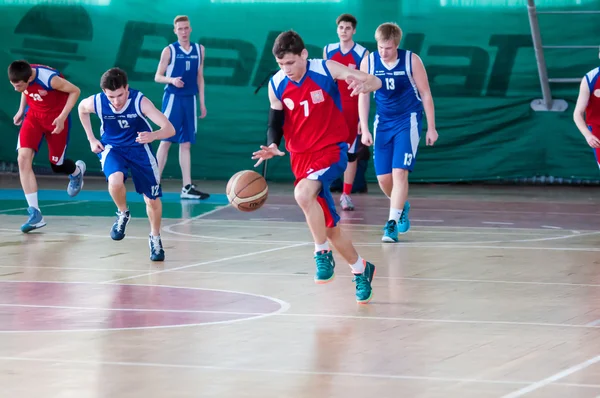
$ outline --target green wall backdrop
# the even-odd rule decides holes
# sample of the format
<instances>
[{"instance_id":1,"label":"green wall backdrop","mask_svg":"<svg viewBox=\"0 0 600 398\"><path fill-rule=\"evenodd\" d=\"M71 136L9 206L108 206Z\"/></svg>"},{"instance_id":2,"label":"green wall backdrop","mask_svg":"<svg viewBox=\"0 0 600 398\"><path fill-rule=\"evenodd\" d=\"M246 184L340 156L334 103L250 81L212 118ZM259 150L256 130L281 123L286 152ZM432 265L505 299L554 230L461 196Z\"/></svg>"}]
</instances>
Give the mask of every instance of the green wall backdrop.
<instances>
[{"instance_id":1,"label":"green wall backdrop","mask_svg":"<svg viewBox=\"0 0 600 398\"><path fill-rule=\"evenodd\" d=\"M251 152L264 141L268 106L266 89L254 94L256 87L276 66L270 51L274 37L281 31L293 28L304 37L312 57L320 58L324 44L337 41L335 18L344 11L354 14L359 20L356 41L375 51L374 30L381 22L396 21L405 31L402 46L420 54L428 71L436 106L439 141L435 147L426 147L422 138L416 171L410 176L413 181L450 181L483 180L541 175L596 179L599 172L592 153L571 121L578 85L553 85L554 95L569 100L569 109L563 113L536 113L529 108L530 101L541 96L537 70L524 0L432 1L349 0L280 2L199 0L175 5L169 1L99 0L66 5L35 5L33 1L0 2L2 62L6 67L14 59L22 58L56 67L82 89L82 98L98 92L100 75L111 66L120 66L129 73L131 86L141 90L160 108L163 87L152 80L161 49L175 39L171 22L176 14L190 15L193 29L192 38L206 47L207 55L205 67L207 118L199 121L198 143L192 149L193 179L227 179L238 170L252 168ZM600 31L592 16L541 15L540 20L544 44L593 44ZM598 50L546 50L550 77L580 77L598 64ZM0 161L14 162L18 128L11 123L20 99L5 78L0 97ZM85 159L90 171L99 171L100 165L88 144L74 110L69 157ZM600 9L598 1L541 1L541 9ZM282 180L291 179L288 156L269 162L269 178ZM164 177L180 177L176 151L173 147ZM47 165L46 152L44 148L36 159L36 165ZM368 179L374 181L373 167L369 164Z\"/></svg>"}]
</instances>

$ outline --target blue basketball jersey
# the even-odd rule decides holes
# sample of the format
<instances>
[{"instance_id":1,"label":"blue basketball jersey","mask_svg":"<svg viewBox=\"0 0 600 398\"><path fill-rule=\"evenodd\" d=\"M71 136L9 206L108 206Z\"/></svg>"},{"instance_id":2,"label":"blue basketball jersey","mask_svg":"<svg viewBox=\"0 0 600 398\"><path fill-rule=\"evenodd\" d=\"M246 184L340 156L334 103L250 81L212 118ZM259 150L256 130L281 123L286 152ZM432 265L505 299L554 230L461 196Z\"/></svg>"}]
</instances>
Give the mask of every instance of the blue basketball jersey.
<instances>
[{"instance_id":1,"label":"blue basketball jersey","mask_svg":"<svg viewBox=\"0 0 600 398\"><path fill-rule=\"evenodd\" d=\"M141 111L141 101L144 96L140 91L129 88L129 97L122 110L116 111L105 94L103 92L99 93L94 96L94 105L95 111L101 122L101 140L105 145L109 144L113 146L125 146L142 145L135 141L139 132L152 132L153 130L146 118Z\"/></svg>"},{"instance_id":2,"label":"blue basketball jersey","mask_svg":"<svg viewBox=\"0 0 600 398\"><path fill-rule=\"evenodd\" d=\"M382 83L382 87L374 93L376 108L376 114L380 122L384 122L390 120L396 120L414 112L418 112L423 110L423 105L412 74L412 52L406 50L398 49L398 58L393 65L385 65L378 52L370 53L368 59L368 69L369 73L374 75L381 79Z\"/></svg>"},{"instance_id":3,"label":"blue basketball jersey","mask_svg":"<svg viewBox=\"0 0 600 398\"><path fill-rule=\"evenodd\" d=\"M202 62L202 57L199 43L191 43L190 51L185 51L177 41L169 45L171 55L171 59L166 72L166 77L180 77L184 84L183 88L178 88L170 84L166 85L165 90L166 92L179 95L197 95L199 90L197 81L198 75L198 70Z\"/></svg>"}]
</instances>

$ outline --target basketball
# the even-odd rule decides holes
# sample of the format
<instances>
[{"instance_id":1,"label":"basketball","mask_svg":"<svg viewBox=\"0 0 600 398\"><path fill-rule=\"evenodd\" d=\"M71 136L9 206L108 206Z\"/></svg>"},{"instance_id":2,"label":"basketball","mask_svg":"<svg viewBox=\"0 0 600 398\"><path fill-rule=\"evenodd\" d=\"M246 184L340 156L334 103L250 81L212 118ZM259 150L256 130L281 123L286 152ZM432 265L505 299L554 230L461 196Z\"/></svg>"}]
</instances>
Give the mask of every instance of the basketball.
<instances>
[{"instance_id":1,"label":"basketball","mask_svg":"<svg viewBox=\"0 0 600 398\"><path fill-rule=\"evenodd\" d=\"M227 197L232 206L241 211L246 212L251 212L257 210L263 206L267 199L268 195L268 185L262 175L252 170L243 170L233 175L229 180L227 184L226 191Z\"/></svg>"}]
</instances>

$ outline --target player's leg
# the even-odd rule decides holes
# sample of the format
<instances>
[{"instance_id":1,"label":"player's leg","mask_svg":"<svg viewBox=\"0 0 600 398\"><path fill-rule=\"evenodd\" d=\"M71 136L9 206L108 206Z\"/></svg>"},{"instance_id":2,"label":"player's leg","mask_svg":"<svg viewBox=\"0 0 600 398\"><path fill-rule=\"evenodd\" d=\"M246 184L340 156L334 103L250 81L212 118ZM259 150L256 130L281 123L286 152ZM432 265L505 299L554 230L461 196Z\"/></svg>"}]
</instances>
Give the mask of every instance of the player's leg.
<instances>
[{"instance_id":1,"label":"player's leg","mask_svg":"<svg viewBox=\"0 0 600 398\"><path fill-rule=\"evenodd\" d=\"M17 148L18 153L17 157L20 180L24 194L28 204L27 211L29 215L28 221L21 226L21 231L26 233L46 225L39 208L38 197L38 190L37 181L32 167L33 159L40 145L43 138L43 128L35 117L30 114L25 116L19 134Z\"/></svg>"},{"instance_id":2,"label":"player's leg","mask_svg":"<svg viewBox=\"0 0 600 398\"><path fill-rule=\"evenodd\" d=\"M397 209L392 201L393 186L393 174L394 134L393 130L384 127L384 128L379 127L374 144L374 154L373 158L375 171L379 185L384 194L390 199L390 214L386 223L383 229L384 233L381 241L388 242L398 242L398 233L396 215L399 217L401 210Z\"/></svg>"},{"instance_id":3,"label":"player's leg","mask_svg":"<svg viewBox=\"0 0 600 398\"><path fill-rule=\"evenodd\" d=\"M197 96L186 96L181 98L181 103L184 117L183 121L181 137L179 145L179 159L182 176L182 187L181 198L188 199L207 199L210 195L206 193L198 191L192 181L191 172L191 146L196 143L197 127Z\"/></svg>"},{"instance_id":4,"label":"player's leg","mask_svg":"<svg viewBox=\"0 0 600 398\"><path fill-rule=\"evenodd\" d=\"M391 198L391 204L390 217L394 217L398 227L398 232L402 234L407 232L410 228L410 221L408 217L410 209L410 205L408 201L409 182L408 181L409 173L414 170L420 137L422 113L411 113L406 122L402 124L402 128L399 134L395 136L394 144L393 171L392 175L393 181L393 186Z\"/></svg>"},{"instance_id":5,"label":"player's leg","mask_svg":"<svg viewBox=\"0 0 600 398\"><path fill-rule=\"evenodd\" d=\"M110 235L113 240L122 240L125 236L126 227L130 220L130 212L127 206L125 181L128 173L128 161L126 156L121 150L110 145L104 145L105 150L98 154L102 166L102 170L106 177L108 182L108 190L111 197L117 208L116 219L111 229Z\"/></svg>"},{"instance_id":6,"label":"player's leg","mask_svg":"<svg viewBox=\"0 0 600 398\"><path fill-rule=\"evenodd\" d=\"M156 156L158 162L158 166L161 177L168 159L168 154L172 143L177 143L180 135L183 121L182 114L178 107L179 107L178 97L173 94L165 92L163 96L161 112L167 117L174 127L175 131L175 135L166 139L161 141L158 148Z\"/></svg>"},{"instance_id":7,"label":"player's leg","mask_svg":"<svg viewBox=\"0 0 600 398\"><path fill-rule=\"evenodd\" d=\"M355 207L351 199L351 195L357 169L357 154L361 137L358 136L358 125L359 121L357 108L355 106L352 108L344 108L344 115L350 132L350 136L348 154L348 164L343 175L343 191L340 197L340 203L342 210L351 211L355 209Z\"/></svg>"},{"instance_id":8,"label":"player's leg","mask_svg":"<svg viewBox=\"0 0 600 398\"><path fill-rule=\"evenodd\" d=\"M160 233L162 218L162 203L160 197L162 197L162 191L157 163L155 156L150 145L146 144L131 152L131 157L130 167L133 181L135 186L136 192L143 195L145 200L147 213L150 225L149 243L150 253L150 259L153 261L164 261L165 254L161 239Z\"/></svg>"},{"instance_id":9,"label":"player's leg","mask_svg":"<svg viewBox=\"0 0 600 398\"><path fill-rule=\"evenodd\" d=\"M325 219L326 235L334 247L348 263L355 277L353 281L356 283L356 298L358 302L363 303L370 301L372 294L371 282L375 273L375 268L373 264L367 262L360 257L355 249L349 236L344 233L338 225L340 218L336 211L335 204L331 191L331 185L345 170L347 163L346 147L341 153L338 161L332 164L323 172L319 171L307 177L315 179L321 183L321 188L318 193L317 202L320 206ZM317 273L315 277L315 283L325 283L333 279L334 263L332 254L328 246L323 245L319 248L327 251L323 253L316 252L317 260Z\"/></svg>"},{"instance_id":10,"label":"player's leg","mask_svg":"<svg viewBox=\"0 0 600 398\"><path fill-rule=\"evenodd\" d=\"M74 161L65 157L70 136L71 120L70 115L65 122L63 130L57 134L52 134L48 132L45 135L48 146L50 164L54 173L69 175L69 183L67 189L67 193L72 197L76 196L81 190L84 183L83 179L86 169L86 165L82 160ZM49 119L44 127L47 132L54 128Z\"/></svg>"}]
</instances>

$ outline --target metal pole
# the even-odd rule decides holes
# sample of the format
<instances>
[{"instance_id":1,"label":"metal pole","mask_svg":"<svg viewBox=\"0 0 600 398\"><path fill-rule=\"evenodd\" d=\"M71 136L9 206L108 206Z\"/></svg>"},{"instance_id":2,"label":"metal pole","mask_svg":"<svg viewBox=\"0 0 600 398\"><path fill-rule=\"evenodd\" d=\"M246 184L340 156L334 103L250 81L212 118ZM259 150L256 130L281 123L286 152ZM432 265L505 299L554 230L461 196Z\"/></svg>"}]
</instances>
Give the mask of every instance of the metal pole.
<instances>
[{"instance_id":1,"label":"metal pole","mask_svg":"<svg viewBox=\"0 0 600 398\"><path fill-rule=\"evenodd\" d=\"M534 0L528 0L528 13L532 37L538 69L544 104L547 110L550 110L552 106L552 99L550 87L548 80L547 70L543 50L536 8Z\"/></svg>"}]
</instances>

